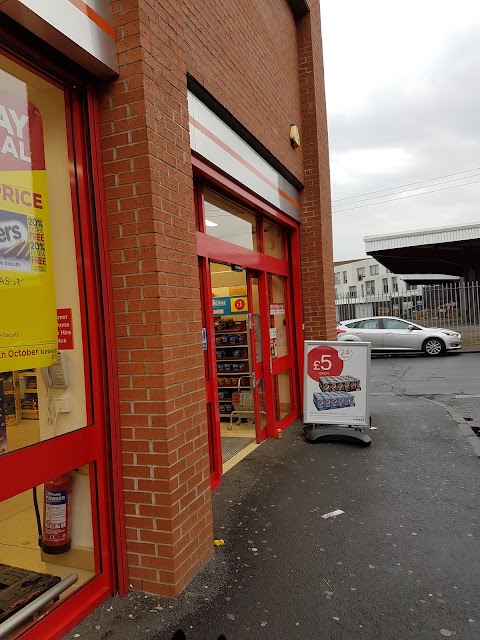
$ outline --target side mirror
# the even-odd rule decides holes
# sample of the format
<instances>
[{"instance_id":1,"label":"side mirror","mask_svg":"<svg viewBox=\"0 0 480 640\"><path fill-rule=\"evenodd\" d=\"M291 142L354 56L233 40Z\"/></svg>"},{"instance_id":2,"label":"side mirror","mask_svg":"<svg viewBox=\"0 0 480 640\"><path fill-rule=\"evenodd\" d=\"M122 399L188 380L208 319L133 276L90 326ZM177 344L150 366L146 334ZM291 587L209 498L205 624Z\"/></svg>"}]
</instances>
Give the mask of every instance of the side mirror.
<instances>
[{"instance_id":1,"label":"side mirror","mask_svg":"<svg viewBox=\"0 0 480 640\"><path fill-rule=\"evenodd\" d=\"M414 330L415 328L415 326L413 325L409 325L408 328L410 331Z\"/></svg>"}]
</instances>

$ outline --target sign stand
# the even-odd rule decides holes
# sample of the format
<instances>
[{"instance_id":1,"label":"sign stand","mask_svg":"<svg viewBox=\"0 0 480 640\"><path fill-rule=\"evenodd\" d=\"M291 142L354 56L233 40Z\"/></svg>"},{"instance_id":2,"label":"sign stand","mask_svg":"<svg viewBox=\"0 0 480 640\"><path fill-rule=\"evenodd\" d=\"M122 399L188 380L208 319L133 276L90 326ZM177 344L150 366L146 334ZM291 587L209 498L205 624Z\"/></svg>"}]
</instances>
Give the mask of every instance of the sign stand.
<instances>
[{"instance_id":1,"label":"sign stand","mask_svg":"<svg viewBox=\"0 0 480 640\"><path fill-rule=\"evenodd\" d=\"M304 426L304 434L307 441L314 442L341 442L356 444L363 446L369 446L371 443L371 438L364 432L362 428L351 425L342 427L335 425L330 426L326 425L309 424Z\"/></svg>"},{"instance_id":2,"label":"sign stand","mask_svg":"<svg viewBox=\"0 0 480 640\"><path fill-rule=\"evenodd\" d=\"M305 341L305 356L304 405L303 410L305 438L310 442L342 442L367 446L371 445L371 438L363 431L362 427L369 427L371 423L369 407L370 361L371 343L345 343L318 341Z\"/></svg>"}]
</instances>

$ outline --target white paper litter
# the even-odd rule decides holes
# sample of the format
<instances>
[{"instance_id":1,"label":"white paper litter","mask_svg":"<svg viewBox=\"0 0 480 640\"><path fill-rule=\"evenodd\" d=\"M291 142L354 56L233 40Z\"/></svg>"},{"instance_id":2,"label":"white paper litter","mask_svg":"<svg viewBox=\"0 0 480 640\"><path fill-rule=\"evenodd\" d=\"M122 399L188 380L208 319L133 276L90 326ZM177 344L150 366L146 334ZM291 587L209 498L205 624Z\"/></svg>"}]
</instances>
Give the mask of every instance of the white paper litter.
<instances>
[{"instance_id":1,"label":"white paper litter","mask_svg":"<svg viewBox=\"0 0 480 640\"><path fill-rule=\"evenodd\" d=\"M322 519L327 519L338 516L339 515L345 513L343 510L337 509L337 510L327 513L321 516Z\"/></svg>"}]
</instances>

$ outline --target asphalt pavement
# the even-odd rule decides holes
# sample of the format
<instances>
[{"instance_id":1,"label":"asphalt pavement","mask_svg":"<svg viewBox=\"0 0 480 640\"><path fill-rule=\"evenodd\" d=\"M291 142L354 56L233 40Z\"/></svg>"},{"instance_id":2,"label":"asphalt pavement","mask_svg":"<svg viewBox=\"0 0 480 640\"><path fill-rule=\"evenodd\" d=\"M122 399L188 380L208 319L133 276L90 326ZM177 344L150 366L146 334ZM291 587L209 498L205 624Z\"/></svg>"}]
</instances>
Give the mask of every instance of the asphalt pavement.
<instances>
[{"instance_id":1,"label":"asphalt pavement","mask_svg":"<svg viewBox=\"0 0 480 640\"><path fill-rule=\"evenodd\" d=\"M441 358L409 357L377 358L372 359L372 444L368 449L346 444L311 444L304 441L300 423L293 424L280 440L268 440L224 476L222 486L213 494L215 537L224 539L226 545L215 548L215 557L190 584L177 600L171 601L133 592L123 599L111 598L65 637L86 640L169 640L175 628L183 627L189 640L214 640L223 632L228 640L352 639L427 640L453 636L457 640L480 639L480 517L479 512L480 460L469 439L480 412L480 354L462 354ZM345 513L326 521L320 516L339 508Z\"/></svg>"}]
</instances>

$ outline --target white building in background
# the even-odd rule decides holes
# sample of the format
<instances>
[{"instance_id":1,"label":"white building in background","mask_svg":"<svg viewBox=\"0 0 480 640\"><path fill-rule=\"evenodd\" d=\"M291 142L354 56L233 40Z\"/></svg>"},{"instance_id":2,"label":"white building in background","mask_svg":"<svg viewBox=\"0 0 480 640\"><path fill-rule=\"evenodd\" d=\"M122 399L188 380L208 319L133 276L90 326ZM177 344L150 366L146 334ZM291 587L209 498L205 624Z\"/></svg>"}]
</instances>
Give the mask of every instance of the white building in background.
<instances>
[{"instance_id":1,"label":"white building in background","mask_svg":"<svg viewBox=\"0 0 480 640\"><path fill-rule=\"evenodd\" d=\"M362 259L334 262L334 277L337 320L374 315L393 315L400 316L411 315L410 311L423 309L423 294L425 286L458 281L459 277L446 275L430 274L394 274L372 257L367 257Z\"/></svg>"},{"instance_id":2,"label":"white building in background","mask_svg":"<svg viewBox=\"0 0 480 640\"><path fill-rule=\"evenodd\" d=\"M373 258L369 257L363 259L334 262L334 277L336 298L353 298L365 302L366 297L384 294L390 295L399 291L421 292L421 285L412 285L405 281L402 276L391 272Z\"/></svg>"}]
</instances>

